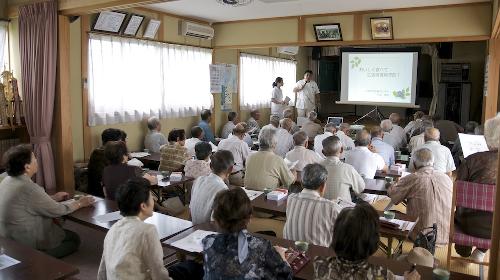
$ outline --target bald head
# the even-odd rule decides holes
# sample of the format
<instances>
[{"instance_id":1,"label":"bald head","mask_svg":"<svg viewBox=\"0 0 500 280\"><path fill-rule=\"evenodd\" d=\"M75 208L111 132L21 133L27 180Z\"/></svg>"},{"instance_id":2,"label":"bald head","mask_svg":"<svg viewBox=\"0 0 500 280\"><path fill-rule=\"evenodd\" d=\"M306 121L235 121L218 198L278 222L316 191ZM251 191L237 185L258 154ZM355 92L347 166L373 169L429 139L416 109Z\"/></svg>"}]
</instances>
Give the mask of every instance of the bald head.
<instances>
[{"instance_id":1,"label":"bald head","mask_svg":"<svg viewBox=\"0 0 500 280\"><path fill-rule=\"evenodd\" d=\"M284 130L290 131L293 125L293 121L292 120L288 118L285 118L281 120L280 123L281 128L286 129Z\"/></svg>"},{"instance_id":2,"label":"bald head","mask_svg":"<svg viewBox=\"0 0 500 280\"><path fill-rule=\"evenodd\" d=\"M392 113L391 115L390 113L389 119L392 123L393 124L397 125L397 123L398 125L401 119L400 115L397 113Z\"/></svg>"},{"instance_id":3,"label":"bald head","mask_svg":"<svg viewBox=\"0 0 500 280\"><path fill-rule=\"evenodd\" d=\"M361 130L356 134L355 141L355 146L368 146L371 140L370 135L366 130Z\"/></svg>"},{"instance_id":4,"label":"bald head","mask_svg":"<svg viewBox=\"0 0 500 280\"><path fill-rule=\"evenodd\" d=\"M240 122L234 127L232 133L236 136L241 137L245 135L247 129L246 126L247 126L246 123L242 122Z\"/></svg>"},{"instance_id":5,"label":"bald head","mask_svg":"<svg viewBox=\"0 0 500 280\"><path fill-rule=\"evenodd\" d=\"M424 140L427 141L439 141L440 137L440 131L436 128L426 128L425 131L424 136Z\"/></svg>"}]
</instances>

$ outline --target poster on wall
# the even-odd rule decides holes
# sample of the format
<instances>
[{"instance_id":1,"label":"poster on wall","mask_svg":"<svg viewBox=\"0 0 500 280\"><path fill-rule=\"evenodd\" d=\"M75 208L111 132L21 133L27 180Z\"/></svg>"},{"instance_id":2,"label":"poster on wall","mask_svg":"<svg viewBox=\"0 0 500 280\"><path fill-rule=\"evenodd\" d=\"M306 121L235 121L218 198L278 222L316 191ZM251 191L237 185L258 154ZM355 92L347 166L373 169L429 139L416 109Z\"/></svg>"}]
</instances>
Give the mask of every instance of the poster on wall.
<instances>
[{"instance_id":1,"label":"poster on wall","mask_svg":"<svg viewBox=\"0 0 500 280\"><path fill-rule=\"evenodd\" d=\"M221 111L232 111L232 93L229 91L227 89L225 85L222 85L221 98Z\"/></svg>"},{"instance_id":2,"label":"poster on wall","mask_svg":"<svg viewBox=\"0 0 500 280\"><path fill-rule=\"evenodd\" d=\"M229 64L211 64L210 67L210 87L211 93L221 93L221 111L232 111L232 94L237 92L237 65Z\"/></svg>"}]
</instances>

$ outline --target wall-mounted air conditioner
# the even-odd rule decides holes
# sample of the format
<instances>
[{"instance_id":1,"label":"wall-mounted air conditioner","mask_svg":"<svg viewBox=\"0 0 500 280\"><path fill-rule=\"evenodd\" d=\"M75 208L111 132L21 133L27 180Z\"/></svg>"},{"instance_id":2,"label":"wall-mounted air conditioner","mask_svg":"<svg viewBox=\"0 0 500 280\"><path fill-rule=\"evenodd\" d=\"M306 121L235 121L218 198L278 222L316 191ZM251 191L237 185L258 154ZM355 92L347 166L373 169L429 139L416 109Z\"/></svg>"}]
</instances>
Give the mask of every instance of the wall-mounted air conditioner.
<instances>
[{"instance_id":1,"label":"wall-mounted air conditioner","mask_svg":"<svg viewBox=\"0 0 500 280\"><path fill-rule=\"evenodd\" d=\"M184 36L194 37L204 39L213 39L214 35L214 29L210 26L191 22L187 21L180 21L179 26L179 35Z\"/></svg>"},{"instance_id":2,"label":"wall-mounted air conditioner","mask_svg":"<svg viewBox=\"0 0 500 280\"><path fill-rule=\"evenodd\" d=\"M285 47L278 47L277 49L278 53L282 54L291 55L296 55L298 52L299 51L299 47L297 46L287 46Z\"/></svg>"}]
</instances>

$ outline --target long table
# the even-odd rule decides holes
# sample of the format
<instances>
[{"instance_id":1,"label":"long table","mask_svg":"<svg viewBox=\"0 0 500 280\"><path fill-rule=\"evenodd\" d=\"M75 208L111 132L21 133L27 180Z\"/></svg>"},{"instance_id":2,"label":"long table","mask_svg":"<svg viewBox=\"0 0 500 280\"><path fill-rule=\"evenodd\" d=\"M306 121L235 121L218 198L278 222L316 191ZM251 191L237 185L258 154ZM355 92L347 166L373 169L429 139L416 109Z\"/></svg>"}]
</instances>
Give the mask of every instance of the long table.
<instances>
[{"instance_id":1,"label":"long table","mask_svg":"<svg viewBox=\"0 0 500 280\"><path fill-rule=\"evenodd\" d=\"M3 253L19 261L19 263L4 269L0 270L0 279L33 280L37 280L64 279L75 275L79 273L79 269L72 265L38 251L34 249L4 237L0 237L0 245L3 250Z\"/></svg>"},{"instance_id":2,"label":"long table","mask_svg":"<svg viewBox=\"0 0 500 280\"><path fill-rule=\"evenodd\" d=\"M95 217L101 215L117 211L119 210L116 202L114 201L104 199L100 201L95 202L92 206L81 208L74 212L66 216L68 219L81 224L87 226L103 231L108 231L117 220L109 222L100 222L95 219ZM155 212L154 212L152 217L145 220L145 222L155 225L159 234L160 240L164 240L172 236L193 226L192 222L174 217Z\"/></svg>"},{"instance_id":3,"label":"long table","mask_svg":"<svg viewBox=\"0 0 500 280\"><path fill-rule=\"evenodd\" d=\"M329 248L310 244L309 248L306 254L311 260L307 265L294 276L297 279L314 279L314 274L313 261L316 256L335 256L335 252ZM213 231L216 232L218 231L213 223L203 223L195 226L170 238L163 242L164 245L178 251L180 254L185 255L199 256L201 254L181 250L171 245L172 243L185 237L197 230ZM374 256L369 258L369 262L375 264L386 267L397 275L403 275L405 271L411 270L411 265L408 263ZM267 239L274 245L276 245L287 248L294 248L294 241L284 239L260 234L252 233L253 235ZM432 279L432 269L427 267L417 266L417 270L421 276L421 279ZM479 279L478 277L454 272L451 273L450 279L465 280Z\"/></svg>"}]
</instances>

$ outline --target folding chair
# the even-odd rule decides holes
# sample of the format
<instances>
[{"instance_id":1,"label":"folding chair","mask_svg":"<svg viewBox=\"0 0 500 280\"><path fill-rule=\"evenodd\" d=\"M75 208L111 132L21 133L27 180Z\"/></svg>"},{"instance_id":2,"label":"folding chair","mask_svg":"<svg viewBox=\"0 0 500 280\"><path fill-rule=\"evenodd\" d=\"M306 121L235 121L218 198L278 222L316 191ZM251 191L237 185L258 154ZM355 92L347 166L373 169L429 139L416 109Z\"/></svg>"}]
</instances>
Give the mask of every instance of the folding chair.
<instances>
[{"instance_id":1,"label":"folding chair","mask_svg":"<svg viewBox=\"0 0 500 280\"><path fill-rule=\"evenodd\" d=\"M447 268L449 271L451 259L455 259L478 264L479 268L480 279L484 279L484 269L483 265L489 265L489 261L483 262L477 262L468 258L458 257L451 256L452 244L482 248L487 249L491 248L491 239L480 238L468 235L464 233L454 224L455 210L456 207L462 207L477 210L492 212L494 211L495 203L495 192L496 186L494 185L481 184L463 181L456 181L454 187L452 205L448 251L447 262Z\"/></svg>"}]
</instances>

